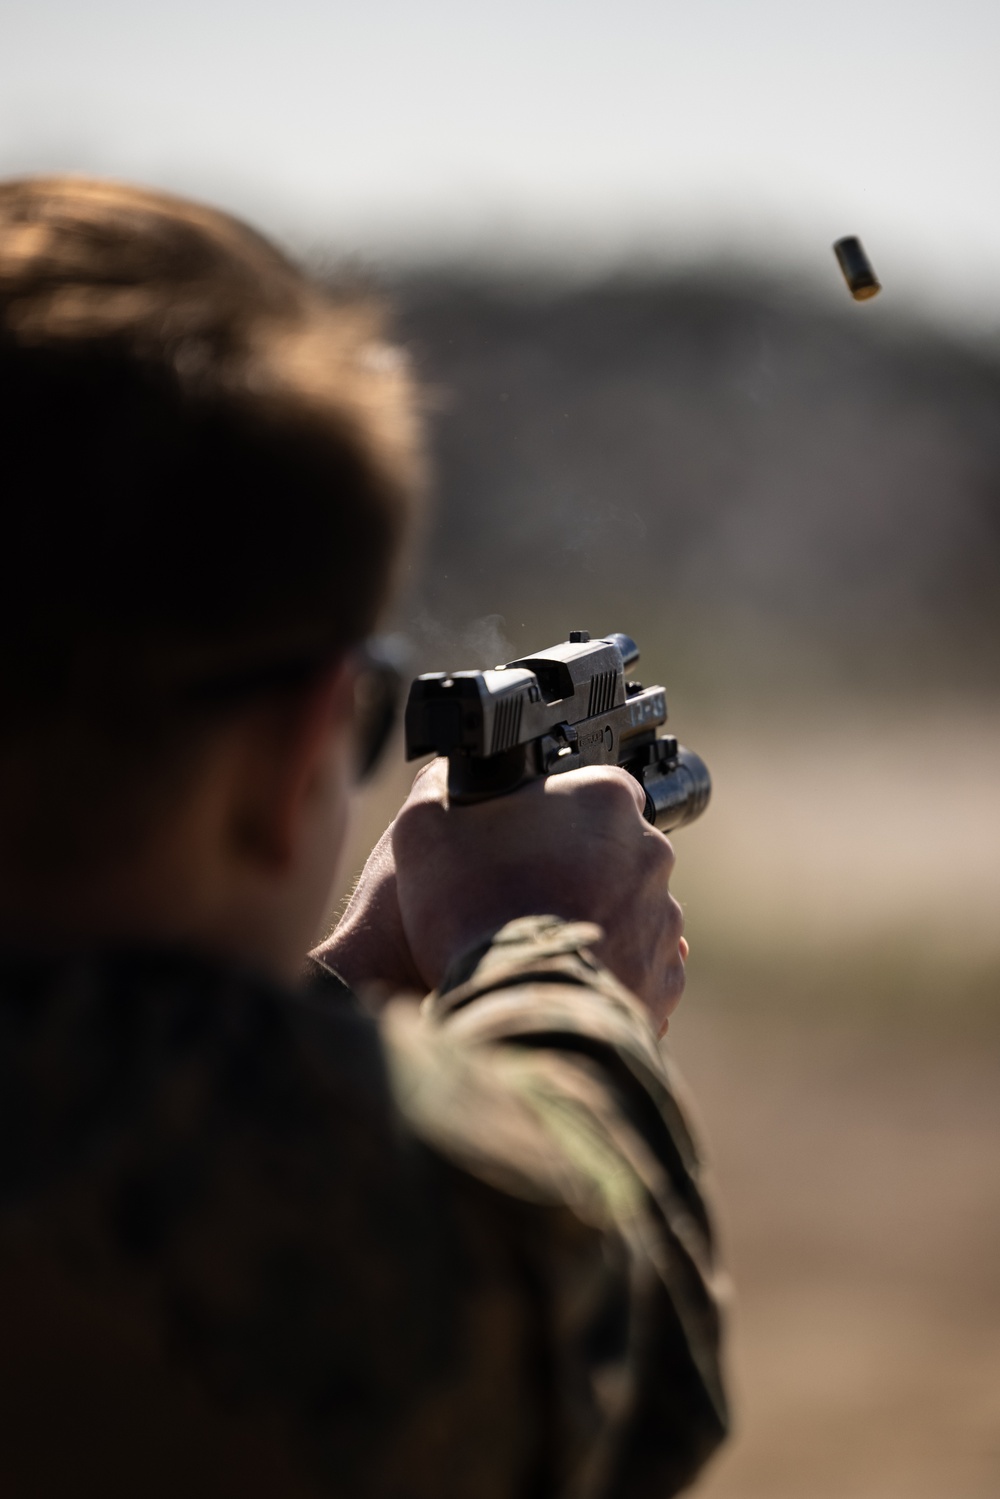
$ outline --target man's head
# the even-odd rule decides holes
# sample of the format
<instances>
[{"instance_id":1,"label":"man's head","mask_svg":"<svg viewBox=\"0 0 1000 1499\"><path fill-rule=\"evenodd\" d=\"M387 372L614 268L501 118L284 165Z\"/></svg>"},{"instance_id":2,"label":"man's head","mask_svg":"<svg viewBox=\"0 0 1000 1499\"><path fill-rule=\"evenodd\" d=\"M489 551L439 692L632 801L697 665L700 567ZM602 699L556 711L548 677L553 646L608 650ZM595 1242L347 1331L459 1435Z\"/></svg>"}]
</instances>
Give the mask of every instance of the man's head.
<instances>
[{"instance_id":1,"label":"man's head","mask_svg":"<svg viewBox=\"0 0 1000 1499\"><path fill-rule=\"evenodd\" d=\"M192 859L216 887L224 877L208 847L228 838L256 892L229 925L267 926L263 905L307 905L332 872L342 817L353 709L354 649L369 633L387 597L419 480L411 398L399 357L383 343L372 307L330 298L261 237L224 215L152 192L75 178L0 183L0 846L0 931L12 937L157 935L212 943L192 912L180 919ZM241 944L244 955L268 963L268 941Z\"/></svg>"}]
</instances>

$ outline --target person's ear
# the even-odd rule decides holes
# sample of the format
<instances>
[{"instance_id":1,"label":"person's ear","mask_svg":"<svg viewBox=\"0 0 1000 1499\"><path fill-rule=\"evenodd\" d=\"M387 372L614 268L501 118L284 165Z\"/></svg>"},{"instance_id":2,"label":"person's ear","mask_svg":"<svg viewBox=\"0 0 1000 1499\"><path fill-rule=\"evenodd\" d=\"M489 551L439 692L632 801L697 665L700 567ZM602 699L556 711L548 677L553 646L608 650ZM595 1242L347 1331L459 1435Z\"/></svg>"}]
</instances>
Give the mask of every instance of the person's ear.
<instances>
[{"instance_id":1,"label":"person's ear","mask_svg":"<svg viewBox=\"0 0 1000 1499\"><path fill-rule=\"evenodd\" d=\"M302 824L311 804L327 787L331 777L339 777L345 784L352 768L356 669L350 657L344 657L308 684L292 692L277 694L249 710L243 722L242 747L232 826L238 853L277 872L293 863Z\"/></svg>"}]
</instances>

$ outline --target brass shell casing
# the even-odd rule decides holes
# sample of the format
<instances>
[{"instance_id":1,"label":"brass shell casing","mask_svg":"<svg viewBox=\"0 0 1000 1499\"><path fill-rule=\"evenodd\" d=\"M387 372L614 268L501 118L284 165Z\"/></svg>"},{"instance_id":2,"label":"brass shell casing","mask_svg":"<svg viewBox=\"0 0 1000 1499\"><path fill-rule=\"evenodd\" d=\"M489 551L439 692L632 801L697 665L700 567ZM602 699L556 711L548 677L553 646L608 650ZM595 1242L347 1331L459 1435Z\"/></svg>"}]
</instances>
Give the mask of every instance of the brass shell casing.
<instances>
[{"instance_id":1,"label":"brass shell casing","mask_svg":"<svg viewBox=\"0 0 1000 1499\"><path fill-rule=\"evenodd\" d=\"M856 301L867 300L877 295L882 288L860 240L854 236L848 236L837 240L832 247L851 294Z\"/></svg>"}]
</instances>

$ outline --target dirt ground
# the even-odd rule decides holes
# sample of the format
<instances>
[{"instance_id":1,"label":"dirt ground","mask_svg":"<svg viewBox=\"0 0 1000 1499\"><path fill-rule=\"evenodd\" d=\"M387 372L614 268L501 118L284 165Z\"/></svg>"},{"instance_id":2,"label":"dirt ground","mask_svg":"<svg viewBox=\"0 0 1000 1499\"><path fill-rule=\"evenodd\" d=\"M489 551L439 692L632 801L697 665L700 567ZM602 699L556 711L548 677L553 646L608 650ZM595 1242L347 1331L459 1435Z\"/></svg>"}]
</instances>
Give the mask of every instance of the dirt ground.
<instances>
[{"instance_id":1,"label":"dirt ground","mask_svg":"<svg viewBox=\"0 0 1000 1499\"><path fill-rule=\"evenodd\" d=\"M959 1041L811 1024L718 1012L692 987L673 1026L672 1049L695 1093L717 1179L724 1247L737 1287L730 1325L737 1434L697 1490L706 1499L989 1499L1000 1493L1000 1050L995 1037Z\"/></svg>"}]
</instances>

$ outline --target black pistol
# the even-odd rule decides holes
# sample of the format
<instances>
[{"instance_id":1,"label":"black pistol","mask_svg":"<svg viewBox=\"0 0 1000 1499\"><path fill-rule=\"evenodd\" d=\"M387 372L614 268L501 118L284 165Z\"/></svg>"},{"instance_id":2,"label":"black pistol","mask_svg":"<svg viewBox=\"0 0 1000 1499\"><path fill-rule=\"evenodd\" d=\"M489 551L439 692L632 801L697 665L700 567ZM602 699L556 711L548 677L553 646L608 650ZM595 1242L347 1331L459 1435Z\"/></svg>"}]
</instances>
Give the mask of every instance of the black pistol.
<instances>
[{"instance_id":1,"label":"black pistol","mask_svg":"<svg viewBox=\"0 0 1000 1499\"><path fill-rule=\"evenodd\" d=\"M617 632L593 641L586 631L572 631L567 642L492 670L426 674L412 682L405 714L406 759L432 754L449 757L449 799L462 804L504 794L532 779L591 765L617 765L632 773L646 790L645 818L664 831L690 823L706 809L711 791L710 775L702 758L658 732L668 718L664 687L646 687L625 677L640 657L633 639Z\"/></svg>"}]
</instances>

